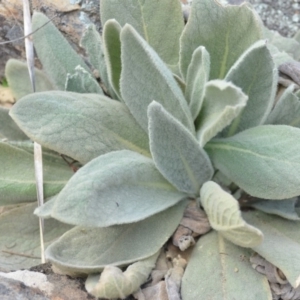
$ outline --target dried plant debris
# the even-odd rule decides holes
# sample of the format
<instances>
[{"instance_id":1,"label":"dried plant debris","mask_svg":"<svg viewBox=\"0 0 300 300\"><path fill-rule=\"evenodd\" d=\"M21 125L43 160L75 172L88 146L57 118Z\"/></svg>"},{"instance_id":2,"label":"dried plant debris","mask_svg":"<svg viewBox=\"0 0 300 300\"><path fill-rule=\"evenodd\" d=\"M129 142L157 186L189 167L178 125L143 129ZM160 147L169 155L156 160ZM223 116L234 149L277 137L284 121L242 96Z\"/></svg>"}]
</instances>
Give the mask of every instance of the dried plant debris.
<instances>
[{"instance_id":1,"label":"dried plant debris","mask_svg":"<svg viewBox=\"0 0 300 300\"><path fill-rule=\"evenodd\" d=\"M266 276L269 282L272 293L273 300L300 300L300 286L297 288L293 288L286 278L282 271L272 264L259 255L255 253L250 259L253 268L260 273Z\"/></svg>"},{"instance_id":2,"label":"dried plant debris","mask_svg":"<svg viewBox=\"0 0 300 300\"><path fill-rule=\"evenodd\" d=\"M211 227L205 212L197 206L196 201L191 201L187 207L185 211L182 219L179 226L174 234L172 239L175 246L179 247L182 252L195 244L195 238L206 233L211 230Z\"/></svg>"}]
</instances>

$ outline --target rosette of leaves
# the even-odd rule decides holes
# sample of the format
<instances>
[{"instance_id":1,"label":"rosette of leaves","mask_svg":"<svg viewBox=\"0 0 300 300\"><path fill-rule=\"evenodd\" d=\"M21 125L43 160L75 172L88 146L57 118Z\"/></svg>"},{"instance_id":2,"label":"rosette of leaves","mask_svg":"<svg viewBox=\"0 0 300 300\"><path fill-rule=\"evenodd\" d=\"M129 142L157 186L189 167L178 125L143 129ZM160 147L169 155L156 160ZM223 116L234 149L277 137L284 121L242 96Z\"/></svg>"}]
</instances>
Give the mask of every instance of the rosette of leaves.
<instances>
[{"instance_id":1,"label":"rosette of leaves","mask_svg":"<svg viewBox=\"0 0 300 300\"><path fill-rule=\"evenodd\" d=\"M183 277L181 295L183 299L272 299L266 279L251 268L248 257L255 251L281 270L294 288L300 285L300 237L296 204L300 189L300 131L297 125L299 99L290 87L275 105L275 97L278 77L276 64L264 39L260 22L255 12L245 4L238 6L223 6L212 0L194 0L188 23L184 26L179 2L171 0L141 2L134 0L102 0L100 10L103 27L102 38L91 25L81 41L89 57L87 64L80 59L50 23L34 34L34 44L45 71L55 91L35 93L22 97L12 109L10 115L28 137L49 149L78 161L82 166L53 198L34 212L40 216L75 226L47 248L46 256L60 272L71 274L90 274L87 283L89 291L98 297L111 298L124 298L138 289L147 279L161 249L179 224L188 201L195 199L203 207L214 230L198 240ZM242 212L236 195L241 191L254 198L257 210ZM33 17L34 27L38 28L48 20L44 15L37 13ZM130 265L124 273L119 269Z\"/></svg>"}]
</instances>

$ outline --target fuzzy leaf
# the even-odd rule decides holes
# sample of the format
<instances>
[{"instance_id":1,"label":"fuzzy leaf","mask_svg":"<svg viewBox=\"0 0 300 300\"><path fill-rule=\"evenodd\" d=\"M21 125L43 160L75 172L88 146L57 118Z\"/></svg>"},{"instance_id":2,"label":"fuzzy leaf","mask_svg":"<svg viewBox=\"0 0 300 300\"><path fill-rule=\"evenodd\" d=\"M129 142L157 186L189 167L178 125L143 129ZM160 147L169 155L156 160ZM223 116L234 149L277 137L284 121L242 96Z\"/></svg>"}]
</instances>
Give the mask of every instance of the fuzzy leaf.
<instances>
[{"instance_id":1,"label":"fuzzy leaf","mask_svg":"<svg viewBox=\"0 0 300 300\"><path fill-rule=\"evenodd\" d=\"M38 219L33 215L33 211L36 206L36 202L31 204L23 205L17 208L12 209L0 215L0 265L2 270L9 271L20 269L26 269L41 263L39 227ZM52 219L48 220L45 220L44 241L46 247L54 240L59 237L72 227Z\"/></svg>"},{"instance_id":2,"label":"fuzzy leaf","mask_svg":"<svg viewBox=\"0 0 300 300\"><path fill-rule=\"evenodd\" d=\"M46 219L51 218L51 214L54 206L55 201L57 197L58 196L53 196L55 197L51 197L51 199L50 199L41 206L39 206L35 209L34 213L40 217Z\"/></svg>"},{"instance_id":3,"label":"fuzzy leaf","mask_svg":"<svg viewBox=\"0 0 300 300\"><path fill-rule=\"evenodd\" d=\"M115 19L120 23L122 27L126 24L132 25L135 29L168 65L176 65L179 58L179 38L183 29L184 25L180 3L178 1L168 0L162 0L154 2L150 0L145 1L129 0L102 0L100 3L101 20L103 24L110 19Z\"/></svg>"},{"instance_id":4,"label":"fuzzy leaf","mask_svg":"<svg viewBox=\"0 0 300 300\"><path fill-rule=\"evenodd\" d=\"M67 91L81 93L95 93L99 94L104 95L102 90L98 83L92 75L83 68L81 66L77 66L72 74L67 74L66 85L65 90Z\"/></svg>"},{"instance_id":5,"label":"fuzzy leaf","mask_svg":"<svg viewBox=\"0 0 300 300\"><path fill-rule=\"evenodd\" d=\"M256 271L252 269L249 261L252 251L247 249L236 246L229 242L214 231L201 237L196 245L186 269L183 277L182 284L181 293L184 300L206 299L215 300L237 299L239 300L260 299L271 300L272 296L267 279Z\"/></svg>"},{"instance_id":6,"label":"fuzzy leaf","mask_svg":"<svg viewBox=\"0 0 300 300\"><path fill-rule=\"evenodd\" d=\"M48 148L69 156L83 163L85 163L102 154L112 151L126 149L130 149L149 156L148 143L148 138L146 134L134 119L124 104L101 95L91 94L79 94L67 92L59 92L55 91L50 93L38 93L25 97L14 106L11 110L11 115L16 122L29 137Z\"/></svg>"},{"instance_id":7,"label":"fuzzy leaf","mask_svg":"<svg viewBox=\"0 0 300 300\"><path fill-rule=\"evenodd\" d=\"M2 107L0 107L0 135L4 137L9 140L28 140L28 138L20 129L12 119L9 115L9 109Z\"/></svg>"},{"instance_id":8,"label":"fuzzy leaf","mask_svg":"<svg viewBox=\"0 0 300 300\"><path fill-rule=\"evenodd\" d=\"M296 197L294 198L274 201L270 200L262 200L257 202L251 203L250 202L251 206L266 213L270 214L274 214L290 220L299 221L300 219L299 215L297 212L295 207L297 202L298 201Z\"/></svg>"},{"instance_id":9,"label":"fuzzy leaf","mask_svg":"<svg viewBox=\"0 0 300 300\"><path fill-rule=\"evenodd\" d=\"M244 214L243 217L254 226L258 227L264 233L264 240L262 244L253 248L253 250L277 267L283 272L287 279L294 288L300 286L300 229L299 231L300 223L284 219L280 217L268 215L257 211L255 212L249 212Z\"/></svg>"},{"instance_id":10,"label":"fuzzy leaf","mask_svg":"<svg viewBox=\"0 0 300 300\"><path fill-rule=\"evenodd\" d=\"M274 104L274 101L277 88L278 76L278 71L275 67L272 57L267 47L265 41L258 41L243 54L231 68L226 76L225 80L226 80L241 88L248 97L247 105L240 114L223 133L223 136L231 136L236 133L244 130L264 123Z\"/></svg>"},{"instance_id":11,"label":"fuzzy leaf","mask_svg":"<svg viewBox=\"0 0 300 300\"><path fill-rule=\"evenodd\" d=\"M292 126L300 128L300 101L298 97L293 93L294 86L293 85L287 88L278 101L266 120L266 124L280 124Z\"/></svg>"},{"instance_id":12,"label":"fuzzy leaf","mask_svg":"<svg viewBox=\"0 0 300 300\"><path fill-rule=\"evenodd\" d=\"M31 83L28 71L28 67L26 63L15 59L11 59L6 63L5 70L5 76L8 82L8 84L14 96L17 100L33 92ZM52 84L45 74L42 71L35 68L35 84L37 92L53 90L54 88Z\"/></svg>"},{"instance_id":13,"label":"fuzzy leaf","mask_svg":"<svg viewBox=\"0 0 300 300\"><path fill-rule=\"evenodd\" d=\"M93 274L89 275L86 281L85 286L87 291L91 294L96 297L111 299L121 298L122 299L137 291L140 287L148 278L151 272L155 265L159 252L141 261L136 262L131 265L123 272L120 268L113 266L106 266L100 276L97 274Z\"/></svg>"},{"instance_id":14,"label":"fuzzy leaf","mask_svg":"<svg viewBox=\"0 0 300 300\"><path fill-rule=\"evenodd\" d=\"M68 73L72 73L77 66L79 65L89 72L90 72L87 66L79 55L75 51L55 26L55 25L50 22L46 26L42 26L50 20L43 13L35 12L33 15L32 21L33 31L38 30L33 34L34 47L45 71L55 85L58 90L65 90L65 84Z\"/></svg>"},{"instance_id":15,"label":"fuzzy leaf","mask_svg":"<svg viewBox=\"0 0 300 300\"><path fill-rule=\"evenodd\" d=\"M158 103L154 101L150 104L148 109L149 129L150 147L154 162L158 169L164 177L181 191L193 195L197 195L202 184L213 177L213 169L209 159L206 153L199 145L195 137L181 124L173 117Z\"/></svg>"},{"instance_id":16,"label":"fuzzy leaf","mask_svg":"<svg viewBox=\"0 0 300 300\"><path fill-rule=\"evenodd\" d=\"M102 271L106 265L117 266L124 266L136 261L144 259L154 254L160 249L173 233L181 220L186 205L185 201L142 221L123 225L118 225L102 228L98 228L90 227L86 228L78 226L68 232L50 246L46 251L46 257L56 266L61 270L67 273L73 272L86 273L93 273Z\"/></svg>"},{"instance_id":17,"label":"fuzzy leaf","mask_svg":"<svg viewBox=\"0 0 300 300\"><path fill-rule=\"evenodd\" d=\"M180 64L182 75L186 78L188 66L191 60L194 50L200 46L204 46L210 55L211 60L210 79L223 79L228 71L241 54L255 42L260 39L262 35L257 15L246 3L239 6L223 6L216 1L208 0L193 0L192 8L187 25L186 25L180 40L181 53Z\"/></svg>"},{"instance_id":18,"label":"fuzzy leaf","mask_svg":"<svg viewBox=\"0 0 300 300\"><path fill-rule=\"evenodd\" d=\"M121 99L120 92L120 85L121 67L122 69L121 62L121 43L120 39L121 27L119 23L115 20L110 20L105 23L103 30L103 42L104 48L105 58L107 69L108 78L111 85L118 98Z\"/></svg>"},{"instance_id":19,"label":"fuzzy leaf","mask_svg":"<svg viewBox=\"0 0 300 300\"><path fill-rule=\"evenodd\" d=\"M241 216L241 212L237 201L233 196L226 192L217 184L215 182L209 181L203 185L200 191L200 201L208 217L211 227L218 231L223 236L235 244L244 247L253 247L259 245L263 239L262 233L256 228L246 223Z\"/></svg>"},{"instance_id":20,"label":"fuzzy leaf","mask_svg":"<svg viewBox=\"0 0 300 300\"><path fill-rule=\"evenodd\" d=\"M122 97L131 112L138 122L146 131L148 130L147 109L148 105L154 100L160 102L164 107L171 114L190 130L194 130L193 120L184 96L173 75L154 50L139 35L130 25L126 25L122 30L121 34L122 52L122 57L121 90Z\"/></svg>"},{"instance_id":21,"label":"fuzzy leaf","mask_svg":"<svg viewBox=\"0 0 300 300\"><path fill-rule=\"evenodd\" d=\"M1 167L0 178L0 206L20 203L25 202L33 202L36 198L36 183L34 169L34 159L33 154L9 144L1 142L0 145L0 163ZM44 193L46 198L56 194L61 190L73 173L70 167L65 163L61 157L57 156L56 158L44 152L43 159L44 183ZM33 149L33 144L31 146Z\"/></svg>"},{"instance_id":22,"label":"fuzzy leaf","mask_svg":"<svg viewBox=\"0 0 300 300\"><path fill-rule=\"evenodd\" d=\"M102 155L93 160L77 171L76 173L57 197L51 214L54 218L70 224L86 226L101 227L139 221L166 209L174 205L187 196L180 192L170 185L157 170L152 160L132 151L124 150Z\"/></svg>"},{"instance_id":23,"label":"fuzzy leaf","mask_svg":"<svg viewBox=\"0 0 300 300\"><path fill-rule=\"evenodd\" d=\"M223 173L248 194L259 198L280 200L294 197L300 195L300 151L300 129L289 126L281 125L263 125L246 130L226 139L216 139L209 142L205 148L207 151L215 167Z\"/></svg>"},{"instance_id":24,"label":"fuzzy leaf","mask_svg":"<svg viewBox=\"0 0 300 300\"><path fill-rule=\"evenodd\" d=\"M233 119L238 116L238 115L246 105L248 98L248 96L244 94L240 88L224 81L218 80L214 80L207 83L205 87L205 94L202 108L196 121L197 137L199 142L202 147L212 138L223 129L232 122Z\"/></svg>"},{"instance_id":25,"label":"fuzzy leaf","mask_svg":"<svg viewBox=\"0 0 300 300\"><path fill-rule=\"evenodd\" d=\"M205 85L209 78L210 66L210 58L209 54L203 46L200 46L194 51L191 62L188 68L187 72L187 76L185 94L187 100L194 120L196 119L200 111L202 105L204 94L205 89Z\"/></svg>"}]
</instances>

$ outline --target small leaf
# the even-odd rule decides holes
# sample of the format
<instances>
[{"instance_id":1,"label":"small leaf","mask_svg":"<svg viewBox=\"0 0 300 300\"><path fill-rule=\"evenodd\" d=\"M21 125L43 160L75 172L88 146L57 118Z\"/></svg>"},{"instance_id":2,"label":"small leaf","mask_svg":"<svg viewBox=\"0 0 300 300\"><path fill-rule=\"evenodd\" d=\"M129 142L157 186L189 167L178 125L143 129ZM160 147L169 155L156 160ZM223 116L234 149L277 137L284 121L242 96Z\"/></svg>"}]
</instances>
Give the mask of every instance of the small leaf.
<instances>
[{"instance_id":1,"label":"small leaf","mask_svg":"<svg viewBox=\"0 0 300 300\"><path fill-rule=\"evenodd\" d=\"M66 273L74 272L83 273L93 273L101 271L108 265L121 267L146 258L157 253L174 232L182 217L186 205L185 201L142 221L123 225L118 225L102 228L86 227L75 227L53 243L46 249L46 257L57 267L62 271Z\"/></svg>"},{"instance_id":2,"label":"small leaf","mask_svg":"<svg viewBox=\"0 0 300 300\"><path fill-rule=\"evenodd\" d=\"M155 265L159 252L147 258L134 263L127 268L124 272L119 268L112 266L106 266L100 276L97 274L93 274L89 275L86 281L85 286L87 291L91 294L96 297L112 299L119 298L124 299L129 295L137 291L140 287L148 278L151 272Z\"/></svg>"},{"instance_id":3,"label":"small leaf","mask_svg":"<svg viewBox=\"0 0 300 300\"><path fill-rule=\"evenodd\" d=\"M249 260L252 253L250 249L241 248L227 241L222 236L213 231L201 237L196 245L186 269L183 277L182 284L181 293L184 300L206 299L215 300L237 299L240 300L259 299L272 300L272 295L268 282L266 278L251 268Z\"/></svg>"},{"instance_id":4,"label":"small leaf","mask_svg":"<svg viewBox=\"0 0 300 300\"><path fill-rule=\"evenodd\" d=\"M187 72L187 76L185 94L194 120L196 119L200 111L202 105L204 94L205 89L205 85L209 78L210 66L210 58L209 54L203 46L200 46L194 51L191 62L188 68Z\"/></svg>"},{"instance_id":5,"label":"small leaf","mask_svg":"<svg viewBox=\"0 0 300 300\"><path fill-rule=\"evenodd\" d=\"M259 210L269 214L274 214L290 220L299 221L300 219L300 218L295 208L296 205L298 201L298 200L295 196L295 198L274 201L270 200L263 200L256 202L256 200L253 204L250 202L251 206Z\"/></svg>"},{"instance_id":6,"label":"small leaf","mask_svg":"<svg viewBox=\"0 0 300 300\"><path fill-rule=\"evenodd\" d=\"M108 77L110 84L115 92L119 99L121 99L120 88L121 64L121 43L120 39L121 27L119 23L115 20L110 20L105 23L103 30L103 42Z\"/></svg>"},{"instance_id":7,"label":"small leaf","mask_svg":"<svg viewBox=\"0 0 300 300\"><path fill-rule=\"evenodd\" d=\"M201 204L205 210L212 228L218 231L223 236L235 244L244 247L253 247L259 245L263 239L262 233L256 228L246 223L241 216L241 212L237 201L233 196L226 192L217 184L211 181L209 181L203 185L200 191L200 198Z\"/></svg>"},{"instance_id":8,"label":"small leaf","mask_svg":"<svg viewBox=\"0 0 300 300\"><path fill-rule=\"evenodd\" d=\"M110 226L116 224L129 223L139 221L166 209L174 205L181 200L187 195L178 191L166 181L156 168L152 160L132 151L124 150L109 153L98 157L79 169L57 197L51 215L61 221L71 224L98 227Z\"/></svg>"},{"instance_id":9,"label":"small leaf","mask_svg":"<svg viewBox=\"0 0 300 300\"><path fill-rule=\"evenodd\" d=\"M207 83L205 87L205 94L202 108L196 121L197 137L199 142L202 147L219 132L232 122L233 119L239 115L239 114L246 105L248 98L248 96L244 94L240 88L221 80L214 80Z\"/></svg>"},{"instance_id":10,"label":"small leaf","mask_svg":"<svg viewBox=\"0 0 300 300\"><path fill-rule=\"evenodd\" d=\"M147 109L148 105L154 100L159 102L163 105L165 109L186 126L189 130L194 131L193 120L184 96L173 75L157 54L137 32L130 25L126 25L122 30L121 34L122 52L121 94L124 101L133 115L144 130L148 131Z\"/></svg>"},{"instance_id":11,"label":"small leaf","mask_svg":"<svg viewBox=\"0 0 300 300\"><path fill-rule=\"evenodd\" d=\"M262 36L260 26L259 19L254 11L246 3L239 6L222 6L217 1L207 0L193 0L192 10L187 24L182 34L180 42L181 53L180 62L180 66L183 77L186 78L188 66L191 60L194 50L200 46L204 46L210 55L211 60L210 79L223 79L228 71L241 54Z\"/></svg>"},{"instance_id":12,"label":"small leaf","mask_svg":"<svg viewBox=\"0 0 300 300\"><path fill-rule=\"evenodd\" d=\"M292 126L300 128L300 103L299 99L293 92L294 86L292 85L286 89L282 95L269 115L265 123L268 124L280 124Z\"/></svg>"},{"instance_id":13,"label":"small leaf","mask_svg":"<svg viewBox=\"0 0 300 300\"><path fill-rule=\"evenodd\" d=\"M68 73L72 73L75 68L79 65L84 68L88 72L90 72L87 66L79 55L75 51L55 26L51 22L44 26L49 20L44 14L38 12L34 12L32 20L33 31L38 30L33 34L34 46L36 51L45 71L55 85L58 90L65 90L65 84Z\"/></svg>"},{"instance_id":14,"label":"small leaf","mask_svg":"<svg viewBox=\"0 0 300 300\"><path fill-rule=\"evenodd\" d=\"M12 119L9 115L9 109L2 107L0 107L0 123L1 125L0 130L0 134L4 137L9 140L28 140L28 138L20 129Z\"/></svg>"},{"instance_id":15,"label":"small leaf","mask_svg":"<svg viewBox=\"0 0 300 300\"><path fill-rule=\"evenodd\" d=\"M263 243L252 249L255 251L271 263L277 267L283 272L287 279L294 288L300 287L300 267L299 263L300 259L300 237L299 222L290 221L273 215L273 216L255 211L257 212L249 212L244 214L243 216L247 221L260 229L264 235L264 239Z\"/></svg>"},{"instance_id":16,"label":"small leaf","mask_svg":"<svg viewBox=\"0 0 300 300\"><path fill-rule=\"evenodd\" d=\"M266 45L266 41L259 41L251 46L236 62L230 69L225 78L228 81L241 88L244 93L249 96L247 105L240 114L223 133L224 137L230 136L236 133L244 130L264 123L272 108L274 103L278 80L278 71L275 67L272 57Z\"/></svg>"},{"instance_id":17,"label":"small leaf","mask_svg":"<svg viewBox=\"0 0 300 300\"><path fill-rule=\"evenodd\" d=\"M65 90L68 91L80 93L95 93L99 94L104 95L103 92L98 83L92 75L83 68L81 66L77 66L74 73L70 74L67 75L66 84Z\"/></svg>"},{"instance_id":18,"label":"small leaf","mask_svg":"<svg viewBox=\"0 0 300 300\"><path fill-rule=\"evenodd\" d=\"M36 197L36 183L34 171L34 160L33 155L27 151L3 142L0 145L0 163L1 167L0 178L0 206L35 201ZM58 193L73 174L72 170L68 166L61 157L57 156L56 159L44 152L43 160L44 180L44 185L45 197L49 197ZM31 148L33 148L33 144L31 144Z\"/></svg>"},{"instance_id":19,"label":"small leaf","mask_svg":"<svg viewBox=\"0 0 300 300\"><path fill-rule=\"evenodd\" d=\"M19 61L14 59L10 59L6 64L5 69L5 76L8 82L8 84L13 93L14 96L17 100L33 92L28 70L27 63ZM54 88L52 84L45 74L42 71L35 68L35 84L37 92L53 90Z\"/></svg>"},{"instance_id":20,"label":"small leaf","mask_svg":"<svg viewBox=\"0 0 300 300\"><path fill-rule=\"evenodd\" d=\"M39 264L41 260L40 247L39 225L38 220L33 214L33 211L36 206L36 202L31 204L27 204L10 210L0 215L0 266L2 270L9 271L20 269L26 269ZM48 220L45 220L44 241L46 247L54 240L59 237L72 227L52 219Z\"/></svg>"},{"instance_id":21,"label":"small leaf","mask_svg":"<svg viewBox=\"0 0 300 300\"><path fill-rule=\"evenodd\" d=\"M54 91L50 93L36 93L29 96L25 97L14 106L11 110L11 116L29 137L48 148L69 156L83 163L85 163L102 154L112 151L126 149L130 149L149 156L149 151L148 138L146 134L134 119L124 104L104 96L93 94L80 94Z\"/></svg>"},{"instance_id":22,"label":"small leaf","mask_svg":"<svg viewBox=\"0 0 300 300\"><path fill-rule=\"evenodd\" d=\"M124 0L102 0L100 3L100 9L102 25L110 19L116 19L122 27L129 23L147 42L168 65L176 65L179 59L179 38L183 29L184 25L180 3L177 1L172 0L148 1Z\"/></svg>"},{"instance_id":23,"label":"small leaf","mask_svg":"<svg viewBox=\"0 0 300 300\"><path fill-rule=\"evenodd\" d=\"M263 125L246 130L226 139L216 139L209 142L205 148L207 151L215 167L223 173L248 194L259 198L280 200L294 197L300 195L300 156L299 152L300 146L300 129L289 126L281 125Z\"/></svg>"},{"instance_id":24,"label":"small leaf","mask_svg":"<svg viewBox=\"0 0 300 300\"><path fill-rule=\"evenodd\" d=\"M197 195L202 184L213 177L213 169L209 159L205 151L201 148L193 135L173 117L158 103L154 101L149 106L148 111L150 147L154 162L157 167L164 177L181 191L193 195Z\"/></svg>"}]
</instances>

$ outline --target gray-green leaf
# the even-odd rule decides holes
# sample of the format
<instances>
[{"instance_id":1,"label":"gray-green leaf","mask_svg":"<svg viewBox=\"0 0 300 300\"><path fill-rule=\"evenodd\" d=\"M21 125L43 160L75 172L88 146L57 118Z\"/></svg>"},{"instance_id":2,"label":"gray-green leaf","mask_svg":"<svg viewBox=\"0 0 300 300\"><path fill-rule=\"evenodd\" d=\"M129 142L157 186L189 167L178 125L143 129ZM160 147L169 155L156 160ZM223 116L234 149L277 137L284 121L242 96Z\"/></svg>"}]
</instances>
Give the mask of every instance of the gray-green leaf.
<instances>
[{"instance_id":1,"label":"gray-green leaf","mask_svg":"<svg viewBox=\"0 0 300 300\"><path fill-rule=\"evenodd\" d=\"M240 114L223 133L223 136L230 136L236 133L244 130L264 123L273 106L274 103L278 80L278 71L275 67L272 57L266 45L266 41L259 41L253 45L242 55L230 69L225 78L228 81L241 88L243 91L249 98L246 106Z\"/></svg>"},{"instance_id":2,"label":"gray-green leaf","mask_svg":"<svg viewBox=\"0 0 300 300\"><path fill-rule=\"evenodd\" d=\"M242 217L238 202L233 196L226 192L217 184L215 182L209 181L203 185L200 191L200 201L208 217L211 227L218 231L223 236L235 244L244 247L253 247L259 245L263 239L262 233L256 228L246 223Z\"/></svg>"},{"instance_id":3,"label":"gray-green leaf","mask_svg":"<svg viewBox=\"0 0 300 300\"><path fill-rule=\"evenodd\" d=\"M247 249L236 246L229 242L220 235L213 231L201 237L196 245L183 276L181 292L184 300L206 299L215 300L230 300L234 299L243 300L259 300L257 299L271 300L272 296L267 279L257 272L252 269L249 261L252 251Z\"/></svg>"},{"instance_id":4,"label":"gray-green leaf","mask_svg":"<svg viewBox=\"0 0 300 300\"><path fill-rule=\"evenodd\" d=\"M202 184L213 177L213 169L211 163L206 153L199 145L195 137L181 124L164 109L162 105L154 101L149 106L148 110L150 147L154 162L157 167L164 177L181 191L193 195L197 195Z\"/></svg>"},{"instance_id":5,"label":"gray-green leaf","mask_svg":"<svg viewBox=\"0 0 300 300\"><path fill-rule=\"evenodd\" d=\"M194 50L200 46L204 46L210 55L211 60L210 79L223 79L230 68L243 52L251 46L255 42L260 39L262 35L257 15L248 5L244 4L237 6L223 6L216 1L208 0L193 0L191 13L187 24L182 34L180 43L181 51L180 64L182 75L186 78L188 66L191 60Z\"/></svg>"},{"instance_id":6,"label":"gray-green leaf","mask_svg":"<svg viewBox=\"0 0 300 300\"><path fill-rule=\"evenodd\" d=\"M177 65L179 58L179 38L183 29L184 25L180 3L178 1L170 0L151 1L151 0L142 1L134 0L101 0L100 7L101 20L103 24L110 19L115 19L120 23L122 27L126 24L132 25L135 29L168 65Z\"/></svg>"},{"instance_id":7,"label":"gray-green leaf","mask_svg":"<svg viewBox=\"0 0 300 300\"><path fill-rule=\"evenodd\" d=\"M102 228L80 227L76 227L65 234L50 246L46 251L46 257L56 266L62 271L66 273L74 272L85 273L93 273L102 271L106 265L116 266L124 266L136 261L144 259L156 253L170 237L178 225L182 217L187 202L183 202L142 221L129 224L118 225ZM146 202L149 199L145 198Z\"/></svg>"},{"instance_id":8,"label":"gray-green leaf","mask_svg":"<svg viewBox=\"0 0 300 300\"><path fill-rule=\"evenodd\" d=\"M147 109L148 105L154 100L159 102L163 105L165 109L186 126L189 130L194 131L193 120L184 96L172 73L157 54L135 30L132 26L126 25L122 30L121 34L122 52L121 95L129 109L138 122L146 131L148 130Z\"/></svg>"},{"instance_id":9,"label":"gray-green leaf","mask_svg":"<svg viewBox=\"0 0 300 300\"><path fill-rule=\"evenodd\" d=\"M14 106L11 110L11 115L16 122L24 131L29 137L48 148L69 156L83 163L85 163L102 154L112 151L125 149L129 149L143 154L149 156L149 152L148 137L132 116L124 104L104 96L93 94L79 94L68 92L61 92L56 91L49 93L36 93L25 97Z\"/></svg>"},{"instance_id":10,"label":"gray-green leaf","mask_svg":"<svg viewBox=\"0 0 300 300\"><path fill-rule=\"evenodd\" d=\"M208 143L205 147L215 167L223 173L242 189L251 195L259 198L280 200L294 197L300 195L300 151L300 129L284 125L264 125L245 130L227 139L215 139Z\"/></svg>"},{"instance_id":11,"label":"gray-green leaf","mask_svg":"<svg viewBox=\"0 0 300 300\"><path fill-rule=\"evenodd\" d=\"M240 88L232 84L232 83L219 80L214 80L207 83L205 87L205 94L202 108L196 121L197 137L199 142L202 147L219 132L232 122L233 119L239 115L239 114L246 105L248 98L248 96L244 94Z\"/></svg>"},{"instance_id":12,"label":"gray-green leaf","mask_svg":"<svg viewBox=\"0 0 300 300\"><path fill-rule=\"evenodd\" d=\"M155 167L154 163L151 159L137 153L126 150L109 153L98 157L79 169L57 197L53 206L51 216L69 224L98 227L103 227L118 224L135 222L149 217L174 205L187 196L180 192L165 180Z\"/></svg>"},{"instance_id":13,"label":"gray-green leaf","mask_svg":"<svg viewBox=\"0 0 300 300\"><path fill-rule=\"evenodd\" d=\"M33 36L34 46L38 56L42 63L44 69L52 81L59 90L64 90L67 74L73 72L75 68L79 65L89 72L89 69L82 59L75 51L55 26L51 22L44 26L49 20L44 14L38 12L34 12L32 20L33 31L37 30Z\"/></svg>"}]
</instances>

